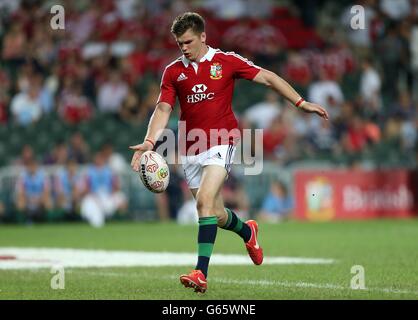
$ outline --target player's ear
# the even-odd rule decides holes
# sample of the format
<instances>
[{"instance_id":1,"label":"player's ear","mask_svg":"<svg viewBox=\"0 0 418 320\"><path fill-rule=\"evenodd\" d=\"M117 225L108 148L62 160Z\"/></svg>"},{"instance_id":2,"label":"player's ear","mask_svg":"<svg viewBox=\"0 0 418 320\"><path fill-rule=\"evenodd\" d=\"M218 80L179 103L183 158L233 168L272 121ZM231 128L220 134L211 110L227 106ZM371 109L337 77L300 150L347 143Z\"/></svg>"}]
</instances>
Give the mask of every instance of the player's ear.
<instances>
[{"instance_id":1,"label":"player's ear","mask_svg":"<svg viewBox=\"0 0 418 320\"><path fill-rule=\"evenodd\" d=\"M205 43L206 41L206 33L204 32L202 32L200 36L200 39L202 43Z\"/></svg>"}]
</instances>

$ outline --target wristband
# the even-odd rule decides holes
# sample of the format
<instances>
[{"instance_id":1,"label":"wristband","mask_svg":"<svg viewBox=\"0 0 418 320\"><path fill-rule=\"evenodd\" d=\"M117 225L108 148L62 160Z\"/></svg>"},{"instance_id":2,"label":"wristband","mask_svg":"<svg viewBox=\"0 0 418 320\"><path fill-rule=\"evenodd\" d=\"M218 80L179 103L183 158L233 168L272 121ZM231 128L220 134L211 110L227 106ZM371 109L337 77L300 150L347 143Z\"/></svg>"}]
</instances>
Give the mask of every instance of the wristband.
<instances>
[{"instance_id":1,"label":"wristband","mask_svg":"<svg viewBox=\"0 0 418 320\"><path fill-rule=\"evenodd\" d=\"M155 144L150 138L146 138L145 141L150 142L152 145L153 150L155 146Z\"/></svg>"},{"instance_id":2,"label":"wristband","mask_svg":"<svg viewBox=\"0 0 418 320\"><path fill-rule=\"evenodd\" d=\"M302 98L300 98L295 104L296 107L299 107L305 100Z\"/></svg>"}]
</instances>

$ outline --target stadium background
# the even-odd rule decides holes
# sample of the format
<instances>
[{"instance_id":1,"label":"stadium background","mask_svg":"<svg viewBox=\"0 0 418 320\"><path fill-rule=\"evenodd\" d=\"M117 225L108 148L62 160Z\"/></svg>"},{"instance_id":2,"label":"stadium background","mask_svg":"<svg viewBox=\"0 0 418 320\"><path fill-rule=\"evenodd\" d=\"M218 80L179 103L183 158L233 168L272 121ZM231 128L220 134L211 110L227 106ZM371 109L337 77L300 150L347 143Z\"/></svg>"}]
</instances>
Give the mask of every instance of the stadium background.
<instances>
[{"instance_id":1,"label":"stadium background","mask_svg":"<svg viewBox=\"0 0 418 320\"><path fill-rule=\"evenodd\" d=\"M0 222L24 221L15 206L16 181L31 158L37 158L54 186L54 173L70 159L77 161L80 170L89 166L107 143L108 156L113 153L112 162L128 200L129 207L123 216L114 215L114 219L156 220L169 218L187 196L181 174L171 181L172 190L157 198L142 186L138 176L130 171L129 164L132 153L127 147L141 141L156 100L161 73L165 65L180 55L169 31L173 17L184 11L199 11L206 19L209 46L226 50L232 50L285 78L305 97L325 106L332 117L328 123L317 121L312 117L299 112L277 97L269 95L264 87L241 80L236 85L233 106L242 128L264 126L264 172L258 176L242 176L242 167L233 166L234 176L229 180L224 191L229 203L244 215L254 216L261 208L274 180L278 178L285 184L294 203L294 173L301 169L347 169L350 173L368 169L415 170L418 162L417 134L418 6L417 1L288 1L154 1L107 0L101 1L7 1L1 2L0 134ZM65 9L65 30L52 30L50 26L50 6L61 3ZM365 9L365 30L354 30L350 26L350 7L360 3ZM39 221L79 219L79 215L71 216L61 214L55 204L52 186L52 208ZM169 128L176 129L178 106L170 119ZM28 112L18 108L19 103L30 107Z\"/></svg>"}]
</instances>

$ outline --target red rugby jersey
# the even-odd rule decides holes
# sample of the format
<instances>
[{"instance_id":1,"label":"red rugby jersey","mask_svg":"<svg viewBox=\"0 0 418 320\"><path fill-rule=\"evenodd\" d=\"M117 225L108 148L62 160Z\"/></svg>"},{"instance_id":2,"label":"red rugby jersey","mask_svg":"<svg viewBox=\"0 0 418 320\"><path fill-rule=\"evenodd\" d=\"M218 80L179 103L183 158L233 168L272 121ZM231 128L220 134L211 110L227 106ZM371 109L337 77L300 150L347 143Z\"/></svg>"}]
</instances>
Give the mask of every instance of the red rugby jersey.
<instances>
[{"instance_id":1,"label":"red rugby jersey","mask_svg":"<svg viewBox=\"0 0 418 320\"><path fill-rule=\"evenodd\" d=\"M157 103L163 102L167 103L173 108L178 97L181 109L180 121L185 121L186 127L179 126L179 142L180 152L184 155L184 141L189 154L197 154L214 145L227 144L236 138L236 134L229 134L227 139L222 138L213 143L214 139L210 140L211 129L238 130L238 123L232 110L232 99L235 79L243 78L251 81L261 69L257 65L233 52L225 52L209 47L208 51L199 63L192 62L183 56L174 61L166 67L162 76L160 93ZM190 151L198 138L192 139L192 129L203 129L207 137L204 149ZM183 140L188 137L187 141Z\"/></svg>"}]
</instances>

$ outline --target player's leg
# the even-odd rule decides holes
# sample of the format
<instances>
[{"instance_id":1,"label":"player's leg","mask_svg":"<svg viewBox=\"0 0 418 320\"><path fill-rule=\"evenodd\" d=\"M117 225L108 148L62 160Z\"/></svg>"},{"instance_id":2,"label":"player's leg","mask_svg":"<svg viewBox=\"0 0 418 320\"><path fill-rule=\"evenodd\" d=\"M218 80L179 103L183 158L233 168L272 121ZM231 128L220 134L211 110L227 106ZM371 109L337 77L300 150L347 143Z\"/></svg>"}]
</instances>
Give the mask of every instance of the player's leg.
<instances>
[{"instance_id":1,"label":"player's leg","mask_svg":"<svg viewBox=\"0 0 418 320\"><path fill-rule=\"evenodd\" d=\"M200 186L196 196L196 202L199 219L199 232L198 236L199 250L198 262L196 268L200 270L207 276L207 270L210 257L212 253L217 231L217 223L218 221L216 209L216 199L221 189L226 176L226 171L222 167L214 165L204 166Z\"/></svg>"},{"instance_id":2,"label":"player's leg","mask_svg":"<svg viewBox=\"0 0 418 320\"><path fill-rule=\"evenodd\" d=\"M218 227L222 227L223 226L227 223L228 215L225 209L224 201L223 200L222 193L220 192L216 198L215 203L216 209L216 213L218 220Z\"/></svg>"},{"instance_id":3,"label":"player's leg","mask_svg":"<svg viewBox=\"0 0 418 320\"><path fill-rule=\"evenodd\" d=\"M225 208L221 193L219 193L216 199L216 210L218 218L218 226L223 229L232 231L239 235L244 241L246 246L247 251L254 264L259 265L263 262L263 251L258 242L257 235L258 237L258 226L257 222L253 220L249 220L245 222L240 219L233 211L228 208Z\"/></svg>"},{"instance_id":4,"label":"player's leg","mask_svg":"<svg viewBox=\"0 0 418 320\"><path fill-rule=\"evenodd\" d=\"M216 202L216 207L218 219L218 226L223 229L232 231L239 235L245 242L249 241L251 237L251 228L243 221L230 209L224 207L224 204L221 193L217 195Z\"/></svg>"},{"instance_id":5,"label":"player's leg","mask_svg":"<svg viewBox=\"0 0 418 320\"><path fill-rule=\"evenodd\" d=\"M252 220L248 220L247 222L243 222L233 211L228 208L224 208L224 202L223 204L221 193L218 191L215 203L215 213L218 218L218 226L225 229L233 231L239 235L244 241L248 252L254 264L258 265L262 263L263 259L263 251L259 244L257 239L258 233L258 225L256 221ZM232 166L236 148L235 146L230 144L231 145L221 145L214 147L209 150L208 156L202 165L215 165L223 169L225 173L225 178L229 173Z\"/></svg>"},{"instance_id":6,"label":"player's leg","mask_svg":"<svg viewBox=\"0 0 418 320\"><path fill-rule=\"evenodd\" d=\"M196 199L197 209L199 217L198 246L198 260L194 271L187 275L182 275L179 280L187 287L194 287L196 291L205 292L207 287L206 278L207 276L209 263L217 233L217 225L218 219L216 213L216 209L215 201L220 191L226 176L226 171L223 167L215 165L208 165L203 168L198 190L191 190Z\"/></svg>"},{"instance_id":7,"label":"player's leg","mask_svg":"<svg viewBox=\"0 0 418 320\"><path fill-rule=\"evenodd\" d=\"M218 192L215 201L215 213L218 218L218 226L225 229L233 231L239 235L244 241L248 252L254 264L258 265L262 263L263 259L263 251L259 244L257 239L258 231L258 226L255 220L249 220L244 223L233 211L228 208L224 208L224 204L220 192ZM223 169L225 173L225 177L229 174L233 161L236 149L234 145L230 144L231 145L221 145L211 148L207 158L204 162L204 165L215 165Z\"/></svg>"}]
</instances>

